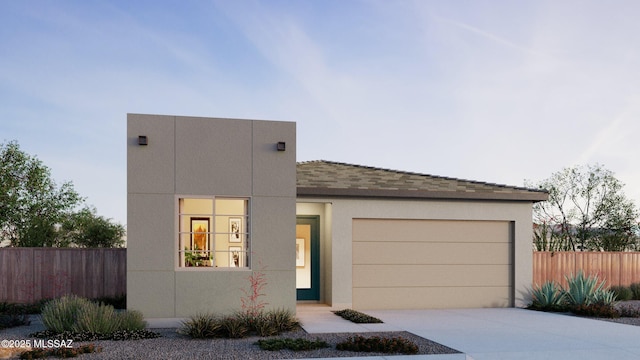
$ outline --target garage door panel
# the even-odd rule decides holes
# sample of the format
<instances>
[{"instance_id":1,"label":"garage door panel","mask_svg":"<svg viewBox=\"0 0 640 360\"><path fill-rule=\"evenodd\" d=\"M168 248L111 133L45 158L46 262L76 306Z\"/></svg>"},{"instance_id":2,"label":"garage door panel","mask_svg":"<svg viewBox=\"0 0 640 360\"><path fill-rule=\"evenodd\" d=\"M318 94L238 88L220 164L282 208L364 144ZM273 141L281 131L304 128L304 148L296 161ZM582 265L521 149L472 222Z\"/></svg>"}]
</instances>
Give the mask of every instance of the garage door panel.
<instances>
[{"instance_id":1,"label":"garage door panel","mask_svg":"<svg viewBox=\"0 0 640 360\"><path fill-rule=\"evenodd\" d=\"M513 274L511 226L508 221L416 220L381 219L353 219L352 299L354 308L367 309L390 309L480 307L498 307L511 306L513 302Z\"/></svg>"},{"instance_id":2,"label":"garage door panel","mask_svg":"<svg viewBox=\"0 0 640 360\"><path fill-rule=\"evenodd\" d=\"M396 287L394 288L353 288L353 308L358 310L377 309L419 309L430 308L434 309L455 308L510 307L510 287L428 287L416 288Z\"/></svg>"},{"instance_id":3,"label":"garage door panel","mask_svg":"<svg viewBox=\"0 0 640 360\"><path fill-rule=\"evenodd\" d=\"M409 220L387 219L358 219L353 222L353 242L365 241L396 242L470 242L505 242L504 234L509 232L508 222L500 221L468 221L446 220Z\"/></svg>"},{"instance_id":4,"label":"garage door panel","mask_svg":"<svg viewBox=\"0 0 640 360\"><path fill-rule=\"evenodd\" d=\"M353 283L362 288L373 287L446 287L459 286L470 287L487 286L492 287L499 286L508 287L511 281L509 274L510 265L391 265L360 265L353 268Z\"/></svg>"},{"instance_id":5,"label":"garage door panel","mask_svg":"<svg viewBox=\"0 0 640 360\"><path fill-rule=\"evenodd\" d=\"M509 264L511 260L509 243L490 243L486 244L476 243L394 243L372 242L353 243L353 265L368 264Z\"/></svg>"}]
</instances>

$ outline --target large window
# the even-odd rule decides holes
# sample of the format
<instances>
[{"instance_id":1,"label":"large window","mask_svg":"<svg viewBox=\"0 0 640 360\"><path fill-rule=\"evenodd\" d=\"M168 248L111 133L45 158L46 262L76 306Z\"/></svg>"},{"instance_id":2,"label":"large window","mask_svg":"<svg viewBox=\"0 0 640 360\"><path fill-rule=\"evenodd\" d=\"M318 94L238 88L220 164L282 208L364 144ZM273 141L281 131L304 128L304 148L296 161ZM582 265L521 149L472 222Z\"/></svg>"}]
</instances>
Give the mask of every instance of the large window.
<instances>
[{"instance_id":1,"label":"large window","mask_svg":"<svg viewBox=\"0 0 640 360\"><path fill-rule=\"evenodd\" d=\"M210 197L208 198L180 198L178 206L179 210L178 219L179 226L178 241L178 261L179 267L241 268L250 268L249 245L249 200L245 198L232 198Z\"/></svg>"}]
</instances>

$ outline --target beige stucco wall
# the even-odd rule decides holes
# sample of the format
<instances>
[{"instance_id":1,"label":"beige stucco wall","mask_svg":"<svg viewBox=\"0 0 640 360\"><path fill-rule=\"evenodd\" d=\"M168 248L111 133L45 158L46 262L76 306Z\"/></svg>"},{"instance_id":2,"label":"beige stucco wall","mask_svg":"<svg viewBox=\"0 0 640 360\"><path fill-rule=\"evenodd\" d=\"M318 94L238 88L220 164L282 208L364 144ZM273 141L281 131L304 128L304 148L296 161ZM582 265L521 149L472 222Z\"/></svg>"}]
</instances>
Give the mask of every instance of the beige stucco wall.
<instances>
[{"instance_id":1,"label":"beige stucco wall","mask_svg":"<svg viewBox=\"0 0 640 360\"><path fill-rule=\"evenodd\" d=\"M513 256L515 267L513 277L515 306L525 306L529 301L528 297L532 276L532 204L529 202L441 200L395 200L298 198L297 214L320 215L325 224L330 223L330 228L324 227L321 242L330 237L330 241L322 244L323 249L329 247L321 255L324 267L321 280L324 297L322 301L335 307L353 307L352 291L353 283L352 264L353 254L352 249L353 219L422 219L445 220L490 220L512 222L514 243ZM329 207L330 213L325 212Z\"/></svg>"},{"instance_id":2,"label":"beige stucco wall","mask_svg":"<svg viewBox=\"0 0 640 360\"><path fill-rule=\"evenodd\" d=\"M249 285L247 277L258 270L266 274L265 300L269 307L295 310L295 261L294 257L295 221L296 135L294 122L283 122L136 114L129 114L127 124L128 213L127 295L128 308L142 311L146 318L167 318L186 317L202 311L225 313L240 309L240 299ZM177 242L178 214L177 198L191 196L214 196L245 197L250 199L250 225L252 260L252 269L183 268L178 266ZM147 135L148 146L137 145L138 135ZM276 144L279 140L286 142L287 149L283 152L276 151Z\"/></svg>"}]
</instances>

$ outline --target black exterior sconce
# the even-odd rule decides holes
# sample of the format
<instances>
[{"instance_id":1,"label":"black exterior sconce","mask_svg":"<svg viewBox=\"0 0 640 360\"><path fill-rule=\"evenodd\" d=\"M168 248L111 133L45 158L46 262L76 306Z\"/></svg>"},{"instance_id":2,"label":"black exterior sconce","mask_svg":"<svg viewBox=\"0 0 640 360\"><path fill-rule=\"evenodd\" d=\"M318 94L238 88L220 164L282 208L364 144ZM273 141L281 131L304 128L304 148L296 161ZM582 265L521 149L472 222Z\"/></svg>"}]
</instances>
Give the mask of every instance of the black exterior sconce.
<instances>
[{"instance_id":1,"label":"black exterior sconce","mask_svg":"<svg viewBox=\"0 0 640 360\"><path fill-rule=\"evenodd\" d=\"M138 137L138 145L143 146L149 145L148 144L148 140L147 136L141 135L139 136Z\"/></svg>"},{"instance_id":2,"label":"black exterior sconce","mask_svg":"<svg viewBox=\"0 0 640 360\"><path fill-rule=\"evenodd\" d=\"M276 145L277 152L278 151L285 151L286 149L286 143L284 142L278 142Z\"/></svg>"}]
</instances>

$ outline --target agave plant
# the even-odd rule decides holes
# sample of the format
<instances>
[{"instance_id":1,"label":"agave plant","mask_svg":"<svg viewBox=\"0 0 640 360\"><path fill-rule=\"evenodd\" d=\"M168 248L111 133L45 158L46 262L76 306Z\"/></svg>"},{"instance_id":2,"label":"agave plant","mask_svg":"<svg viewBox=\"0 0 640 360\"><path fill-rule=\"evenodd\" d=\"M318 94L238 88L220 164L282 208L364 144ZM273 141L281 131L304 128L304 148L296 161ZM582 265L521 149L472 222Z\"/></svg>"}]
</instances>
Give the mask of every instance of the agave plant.
<instances>
[{"instance_id":1,"label":"agave plant","mask_svg":"<svg viewBox=\"0 0 640 360\"><path fill-rule=\"evenodd\" d=\"M559 307L565 303L566 295L557 283L553 281L547 281L541 286L537 286L532 290L533 304L535 306L544 308Z\"/></svg>"},{"instance_id":2,"label":"agave plant","mask_svg":"<svg viewBox=\"0 0 640 360\"><path fill-rule=\"evenodd\" d=\"M593 295L592 302L595 304L605 305L609 305L613 304L616 300L616 293L611 290L603 289L599 291L596 291Z\"/></svg>"},{"instance_id":3,"label":"agave plant","mask_svg":"<svg viewBox=\"0 0 640 360\"><path fill-rule=\"evenodd\" d=\"M598 303L602 300L611 300L609 303L613 302L614 296L612 292L604 289L605 281L599 282L598 275L593 275L585 277L581 270L574 276L565 277L568 284L568 289L564 291L568 302L571 305L589 305L594 303Z\"/></svg>"}]
</instances>

